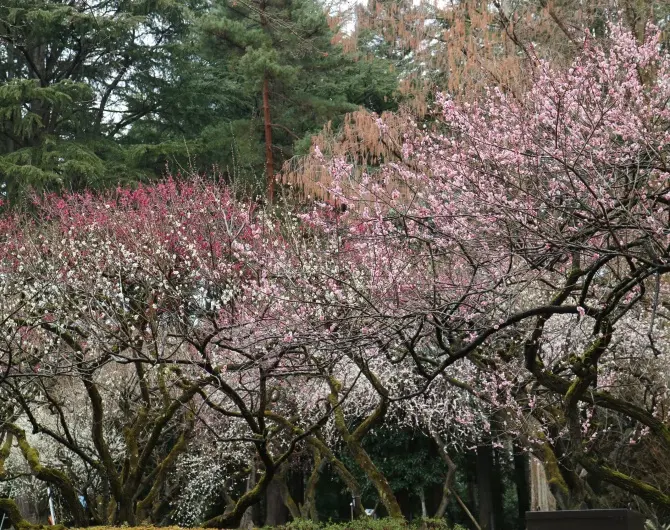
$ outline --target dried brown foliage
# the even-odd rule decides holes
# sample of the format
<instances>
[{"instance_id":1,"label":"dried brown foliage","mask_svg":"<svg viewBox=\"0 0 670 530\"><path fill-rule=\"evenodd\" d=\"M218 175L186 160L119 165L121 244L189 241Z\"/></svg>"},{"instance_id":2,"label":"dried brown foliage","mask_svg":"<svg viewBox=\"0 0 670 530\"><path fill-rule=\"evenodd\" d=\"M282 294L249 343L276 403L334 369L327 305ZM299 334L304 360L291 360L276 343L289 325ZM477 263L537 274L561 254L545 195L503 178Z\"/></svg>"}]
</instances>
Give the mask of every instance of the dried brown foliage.
<instances>
[{"instance_id":1,"label":"dried brown foliage","mask_svg":"<svg viewBox=\"0 0 670 530\"><path fill-rule=\"evenodd\" d=\"M586 30L597 36L605 33L607 21L623 19L641 41L648 23L661 21L670 11L667 3L650 0L438 0L417 3L412 0L369 0L368 5L354 8L356 25L352 35L340 35L349 48L373 40L388 58L397 59L400 78L400 89L405 99L402 110L393 116L389 114L382 116L387 135L380 135L377 123L378 117L361 110L348 116L340 130L333 130L330 125L312 139L312 144L318 146L326 157L344 157L355 166L353 179L364 170L399 157L403 128L409 116L422 121L430 111L431 99L436 91L446 91L459 100L477 98L487 87L496 86L518 97L526 88L530 58L538 57L559 65L566 65L583 44ZM289 161L284 167L281 181L292 189L299 199L328 198L329 176L320 161L311 156ZM336 19L341 23L345 16Z\"/></svg>"},{"instance_id":2,"label":"dried brown foliage","mask_svg":"<svg viewBox=\"0 0 670 530\"><path fill-rule=\"evenodd\" d=\"M366 168L377 166L381 163L399 159L401 154L403 124L410 118L407 112L385 113L381 118L364 110L359 110L346 116L343 124L337 131L333 131L330 125L324 128L322 132L312 138L312 144L318 147L326 159L343 158L353 164L352 181ZM330 196L327 190L331 184L330 175L322 160L318 156L311 155L306 157L294 158L285 164L282 173L282 182L289 187L299 199L320 199L329 200ZM382 135L379 125L381 121L384 125L386 133Z\"/></svg>"}]
</instances>

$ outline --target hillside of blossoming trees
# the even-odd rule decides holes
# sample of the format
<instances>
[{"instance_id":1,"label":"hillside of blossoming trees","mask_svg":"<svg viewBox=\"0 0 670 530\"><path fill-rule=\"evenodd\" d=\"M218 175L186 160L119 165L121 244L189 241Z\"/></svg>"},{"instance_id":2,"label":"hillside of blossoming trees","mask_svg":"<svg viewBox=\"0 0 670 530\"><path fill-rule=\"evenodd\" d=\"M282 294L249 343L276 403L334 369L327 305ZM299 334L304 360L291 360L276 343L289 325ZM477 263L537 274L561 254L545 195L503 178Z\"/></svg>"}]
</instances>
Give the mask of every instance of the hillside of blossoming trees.
<instances>
[{"instance_id":1,"label":"hillside of blossoming trees","mask_svg":"<svg viewBox=\"0 0 670 530\"><path fill-rule=\"evenodd\" d=\"M138 525L231 528L384 517L394 520L429 518L478 530L524 529L524 511L633 507L659 528L670 522L670 61L665 17L636 18L625 10L602 10L582 26L544 6L574 47L549 53L553 36L535 42L522 32L529 27L494 2L505 39L499 56L480 55L482 78L467 84L473 66L450 59L434 65L410 104L380 115L360 109L311 139L310 154L286 164L278 178L266 164L268 198L246 194L221 175L183 169L150 182L48 193L34 189L23 202L10 195L0 215L0 528L28 529L47 520L73 527ZM266 90L279 56L267 47L255 54L250 44L239 61L251 72L261 72L259 90ZM243 29L229 20L205 27L223 39ZM458 77L444 78L444 65L462 66ZM488 76L496 59L506 66L498 78ZM413 80L411 60L403 80Z\"/></svg>"}]
</instances>

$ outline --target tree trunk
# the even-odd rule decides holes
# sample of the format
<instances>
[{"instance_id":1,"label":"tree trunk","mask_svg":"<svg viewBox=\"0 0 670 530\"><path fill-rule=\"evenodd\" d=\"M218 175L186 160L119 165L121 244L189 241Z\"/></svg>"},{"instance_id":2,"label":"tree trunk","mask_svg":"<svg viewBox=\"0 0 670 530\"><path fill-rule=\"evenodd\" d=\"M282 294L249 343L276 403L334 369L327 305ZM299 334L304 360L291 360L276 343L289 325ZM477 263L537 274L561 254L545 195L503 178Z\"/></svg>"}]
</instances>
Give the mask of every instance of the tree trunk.
<instances>
[{"instance_id":1,"label":"tree trunk","mask_svg":"<svg viewBox=\"0 0 670 530\"><path fill-rule=\"evenodd\" d=\"M8 498L0 498L0 509L6 513L9 523L15 530L23 530L24 528L28 528L32 525L26 520L25 520L15 501Z\"/></svg>"},{"instance_id":2,"label":"tree trunk","mask_svg":"<svg viewBox=\"0 0 670 530\"><path fill-rule=\"evenodd\" d=\"M514 462L515 479L515 483L517 495L518 517L517 526L518 530L525 530L525 513L531 509L530 502L529 464L529 456L522 451L519 447L515 445L513 458Z\"/></svg>"},{"instance_id":3,"label":"tree trunk","mask_svg":"<svg viewBox=\"0 0 670 530\"><path fill-rule=\"evenodd\" d=\"M284 463L274 479L278 484L280 489L282 499L286 508L288 509L288 513L293 520L299 519L301 515L298 505L292 495L287 481L288 467L286 463Z\"/></svg>"},{"instance_id":4,"label":"tree trunk","mask_svg":"<svg viewBox=\"0 0 670 530\"><path fill-rule=\"evenodd\" d=\"M340 460L339 461L329 449L326 455L330 463L334 470L346 486L355 502L354 509L354 516L357 518L363 517L365 514L361 501L361 488L355 477L353 475Z\"/></svg>"},{"instance_id":5,"label":"tree trunk","mask_svg":"<svg viewBox=\"0 0 670 530\"><path fill-rule=\"evenodd\" d=\"M265 139L266 171L267 199L269 204L274 203L274 192L275 188L274 175L274 166L272 146L272 128L270 108L269 83L269 75L266 73L263 80L263 100L264 122Z\"/></svg>"},{"instance_id":6,"label":"tree trunk","mask_svg":"<svg viewBox=\"0 0 670 530\"><path fill-rule=\"evenodd\" d=\"M418 495L420 500L421 508L421 515L424 519L428 517L428 513L426 503L425 492L423 487L422 487L418 489Z\"/></svg>"},{"instance_id":7,"label":"tree trunk","mask_svg":"<svg viewBox=\"0 0 670 530\"><path fill-rule=\"evenodd\" d=\"M256 484L236 501L232 510L227 510L221 515L216 516L206 521L201 525L205 528L238 528L246 511L260 501L267 490L275 474L275 469L270 461L266 460L265 472L260 478Z\"/></svg>"},{"instance_id":8,"label":"tree trunk","mask_svg":"<svg viewBox=\"0 0 670 530\"><path fill-rule=\"evenodd\" d=\"M318 513L316 507L316 495L317 485L322 471L327 461L321 457L321 453L316 449L313 449L314 464L305 486L303 503L300 507L301 517L304 519L309 519L314 521L318 521Z\"/></svg>"},{"instance_id":9,"label":"tree trunk","mask_svg":"<svg viewBox=\"0 0 670 530\"><path fill-rule=\"evenodd\" d=\"M383 399L373 413L364 420L352 434L347 427L344 415L338 400L338 393L341 387L339 382L331 378L330 382L331 390L328 399L334 410L335 425L355 462L365 474L375 488L383 505L387 511L389 517L402 519L403 515L400 506L391 486L384 474L379 470L372 460L360 441L365 432L368 432L370 427L383 418L387 409L388 401Z\"/></svg>"},{"instance_id":10,"label":"tree trunk","mask_svg":"<svg viewBox=\"0 0 670 530\"><path fill-rule=\"evenodd\" d=\"M478 510L478 502L476 490L476 453L468 452L466 456L467 482L467 488L468 502L471 507L471 511L475 514Z\"/></svg>"},{"instance_id":11,"label":"tree trunk","mask_svg":"<svg viewBox=\"0 0 670 530\"><path fill-rule=\"evenodd\" d=\"M477 485L479 501L479 523L482 530L495 530L493 498L492 484L493 480L493 451L490 445L477 447L476 460L476 465Z\"/></svg>"},{"instance_id":12,"label":"tree trunk","mask_svg":"<svg viewBox=\"0 0 670 530\"><path fill-rule=\"evenodd\" d=\"M24 430L12 424L5 424L5 429L10 432L16 440L18 446L32 473L36 478L45 482L53 486L59 490L65 505L72 515L75 525L82 527L87 525L87 519L82 506L79 501L77 492L72 482L61 470L45 466L41 463L39 454L28 442Z\"/></svg>"},{"instance_id":13,"label":"tree trunk","mask_svg":"<svg viewBox=\"0 0 670 530\"><path fill-rule=\"evenodd\" d=\"M249 530L254 527L254 519L253 515L254 509L257 505L248 507L243 515L239 526L241 529L245 529ZM256 483L256 479L257 465L255 459L251 463L251 471L246 481L246 492L251 491L255 487Z\"/></svg>"},{"instance_id":14,"label":"tree trunk","mask_svg":"<svg viewBox=\"0 0 670 530\"><path fill-rule=\"evenodd\" d=\"M456 466L450 456L449 456L445 442L439 434L432 431L431 436L437 447L437 449L442 459L447 466L447 473L443 485L440 503L435 513L435 518L440 518L444 517L448 506L449 498L452 493L453 484L456 471Z\"/></svg>"},{"instance_id":15,"label":"tree trunk","mask_svg":"<svg viewBox=\"0 0 670 530\"><path fill-rule=\"evenodd\" d=\"M376 489L382 503L386 509L389 517L398 518L403 518L402 510L388 481L382 472L376 466L368 454L362 446L363 445L350 436L345 440L346 444L356 463L363 471L367 477Z\"/></svg>"},{"instance_id":16,"label":"tree trunk","mask_svg":"<svg viewBox=\"0 0 670 530\"><path fill-rule=\"evenodd\" d=\"M119 503L119 508L116 520L116 525L123 526L123 525L132 526L136 526L136 520L134 507L132 498L123 498Z\"/></svg>"},{"instance_id":17,"label":"tree trunk","mask_svg":"<svg viewBox=\"0 0 670 530\"><path fill-rule=\"evenodd\" d=\"M276 526L285 524L288 519L288 511L282 496L281 478L277 477L274 477L267 487L266 494L266 513L265 526Z\"/></svg>"},{"instance_id":18,"label":"tree trunk","mask_svg":"<svg viewBox=\"0 0 670 530\"><path fill-rule=\"evenodd\" d=\"M501 530L507 527L504 520L504 510L503 506L504 488L502 477L501 453L505 449L497 448L492 450L492 464L493 474L491 486L492 496L493 515L494 527L495 530Z\"/></svg>"}]
</instances>

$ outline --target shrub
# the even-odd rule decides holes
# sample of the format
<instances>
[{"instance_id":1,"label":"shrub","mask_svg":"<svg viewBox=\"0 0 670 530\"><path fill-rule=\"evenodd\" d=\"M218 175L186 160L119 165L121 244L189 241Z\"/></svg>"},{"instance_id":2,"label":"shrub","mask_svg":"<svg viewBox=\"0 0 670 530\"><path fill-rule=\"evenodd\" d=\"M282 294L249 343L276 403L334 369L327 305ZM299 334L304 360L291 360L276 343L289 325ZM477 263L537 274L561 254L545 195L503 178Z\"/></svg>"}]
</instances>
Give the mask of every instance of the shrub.
<instances>
[{"instance_id":1,"label":"shrub","mask_svg":"<svg viewBox=\"0 0 670 530\"><path fill-rule=\"evenodd\" d=\"M418 519L410 523L404 520L395 518L387 518L377 519L365 518L346 522L338 523L317 523L313 521L299 519L278 527L273 527L277 530L465 530L457 525L452 529L444 519Z\"/></svg>"}]
</instances>

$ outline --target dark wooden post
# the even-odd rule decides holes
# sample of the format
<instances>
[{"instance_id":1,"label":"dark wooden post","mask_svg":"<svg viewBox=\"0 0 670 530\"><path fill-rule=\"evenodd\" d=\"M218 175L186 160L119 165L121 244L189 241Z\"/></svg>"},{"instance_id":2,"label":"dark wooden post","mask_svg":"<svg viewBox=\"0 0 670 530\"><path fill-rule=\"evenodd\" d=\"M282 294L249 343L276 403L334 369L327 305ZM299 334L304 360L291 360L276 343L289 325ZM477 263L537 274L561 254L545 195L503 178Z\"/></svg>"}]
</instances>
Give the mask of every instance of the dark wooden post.
<instances>
[{"instance_id":1,"label":"dark wooden post","mask_svg":"<svg viewBox=\"0 0 670 530\"><path fill-rule=\"evenodd\" d=\"M544 512L526 512L526 530L644 530L645 517L640 513L624 509L613 509L609 510L579 510Z\"/></svg>"}]
</instances>

